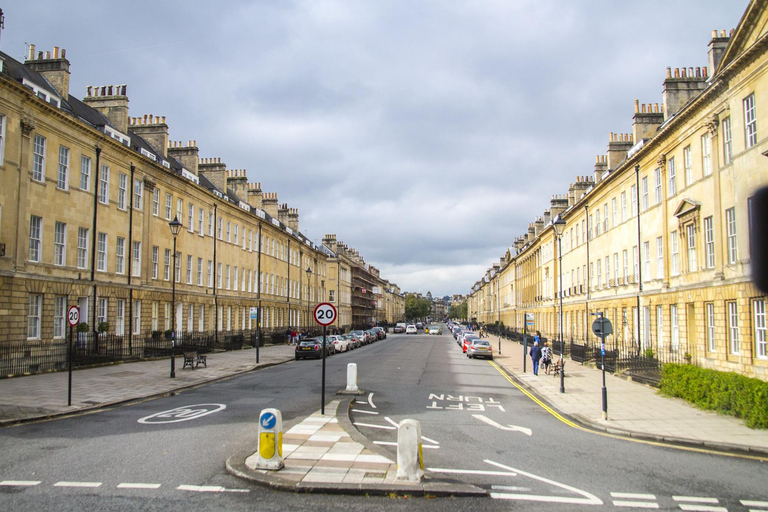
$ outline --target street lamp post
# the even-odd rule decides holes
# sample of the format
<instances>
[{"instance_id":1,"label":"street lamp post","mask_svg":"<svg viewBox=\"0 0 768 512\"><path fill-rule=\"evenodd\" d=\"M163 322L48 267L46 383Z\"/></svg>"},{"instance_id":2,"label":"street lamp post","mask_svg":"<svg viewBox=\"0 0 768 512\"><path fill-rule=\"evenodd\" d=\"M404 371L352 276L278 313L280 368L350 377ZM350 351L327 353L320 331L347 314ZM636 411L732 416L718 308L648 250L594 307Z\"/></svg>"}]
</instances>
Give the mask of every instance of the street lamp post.
<instances>
[{"instance_id":1,"label":"street lamp post","mask_svg":"<svg viewBox=\"0 0 768 512\"><path fill-rule=\"evenodd\" d=\"M310 311L309 313L310 305L310 286L311 268L308 266L305 272L307 277L307 296L306 300L307 304L307 314L306 318L307 326L307 333L309 336L310 316Z\"/></svg>"},{"instance_id":2,"label":"street lamp post","mask_svg":"<svg viewBox=\"0 0 768 512\"><path fill-rule=\"evenodd\" d=\"M564 349L563 326L563 299L562 276L562 237L566 224L566 223L559 214L553 224L558 242L558 263L559 285L559 334L561 346L561 351L560 386L560 393L565 393L564 382Z\"/></svg>"},{"instance_id":3,"label":"street lamp post","mask_svg":"<svg viewBox=\"0 0 768 512\"><path fill-rule=\"evenodd\" d=\"M172 345L170 378L175 378L175 348L176 318L175 295L176 269L176 260L177 256L176 251L176 238L182 228L182 224L176 215L173 220L169 224L173 238L173 269L171 278L172 280L172 305L171 312L172 320L171 325L172 329L171 340Z\"/></svg>"}]
</instances>

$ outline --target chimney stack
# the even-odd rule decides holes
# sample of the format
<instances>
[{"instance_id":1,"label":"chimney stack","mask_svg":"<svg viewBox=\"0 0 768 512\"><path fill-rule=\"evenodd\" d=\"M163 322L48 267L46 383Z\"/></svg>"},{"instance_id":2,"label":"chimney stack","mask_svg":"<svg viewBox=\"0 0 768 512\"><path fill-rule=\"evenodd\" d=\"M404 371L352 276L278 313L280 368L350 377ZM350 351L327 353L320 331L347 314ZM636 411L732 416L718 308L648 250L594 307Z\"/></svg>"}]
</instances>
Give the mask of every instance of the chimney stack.
<instances>
[{"instance_id":1,"label":"chimney stack","mask_svg":"<svg viewBox=\"0 0 768 512\"><path fill-rule=\"evenodd\" d=\"M615 169L626 159L629 149L631 149L634 144L631 134L611 133L608 145L607 156L607 170L611 170Z\"/></svg>"},{"instance_id":2,"label":"chimney stack","mask_svg":"<svg viewBox=\"0 0 768 512\"><path fill-rule=\"evenodd\" d=\"M246 199L248 186L246 172L243 168L238 170L231 170L227 171L226 187L230 189L237 195L239 199L244 200Z\"/></svg>"},{"instance_id":3,"label":"chimney stack","mask_svg":"<svg viewBox=\"0 0 768 512\"><path fill-rule=\"evenodd\" d=\"M199 149L196 144L196 141L189 141L185 147L181 141L170 141L168 147L167 152L168 156L178 160L184 167L187 170L196 176L198 175L198 171Z\"/></svg>"},{"instance_id":4,"label":"chimney stack","mask_svg":"<svg viewBox=\"0 0 768 512\"><path fill-rule=\"evenodd\" d=\"M145 139L150 146L161 154L166 159L168 155L168 126L165 121L165 116L155 116L151 114L145 115L141 118L130 118L129 130Z\"/></svg>"},{"instance_id":5,"label":"chimney stack","mask_svg":"<svg viewBox=\"0 0 768 512\"><path fill-rule=\"evenodd\" d=\"M204 176L225 195L227 193L226 172L226 164L222 164L219 158L201 158L198 162L198 174L202 174Z\"/></svg>"},{"instance_id":6,"label":"chimney stack","mask_svg":"<svg viewBox=\"0 0 768 512\"><path fill-rule=\"evenodd\" d=\"M277 193L262 193L262 207L266 213L275 219L278 219L279 212L278 211L278 200Z\"/></svg>"},{"instance_id":7,"label":"chimney stack","mask_svg":"<svg viewBox=\"0 0 768 512\"><path fill-rule=\"evenodd\" d=\"M633 141L638 142L644 139L649 139L654 136L658 128L664 122L664 115L658 103L650 104L640 104L639 100L635 100L635 113L633 119Z\"/></svg>"},{"instance_id":8,"label":"chimney stack","mask_svg":"<svg viewBox=\"0 0 768 512\"><path fill-rule=\"evenodd\" d=\"M608 169L607 156L603 155L596 155L596 162L594 168L594 182L599 183L602 179L604 174Z\"/></svg>"},{"instance_id":9,"label":"chimney stack","mask_svg":"<svg viewBox=\"0 0 768 512\"><path fill-rule=\"evenodd\" d=\"M686 68L675 68L674 71L668 67L667 70L667 76L664 82L663 97L663 111L665 120L675 115L690 101L701 93L707 87L708 71L708 67Z\"/></svg>"},{"instance_id":10,"label":"chimney stack","mask_svg":"<svg viewBox=\"0 0 768 512\"><path fill-rule=\"evenodd\" d=\"M712 38L709 44L708 59L708 69L710 77L716 73L716 72L722 57L729 43L730 39L725 30L721 30L718 35L718 30L712 30Z\"/></svg>"},{"instance_id":11,"label":"chimney stack","mask_svg":"<svg viewBox=\"0 0 768 512\"><path fill-rule=\"evenodd\" d=\"M68 100L68 96L70 79L69 62L66 58L66 50L55 46L52 54L46 51L44 59L41 55L35 60L35 45L30 43L27 59L24 64L30 69L43 75L53 86L58 94L65 100Z\"/></svg>"}]
</instances>

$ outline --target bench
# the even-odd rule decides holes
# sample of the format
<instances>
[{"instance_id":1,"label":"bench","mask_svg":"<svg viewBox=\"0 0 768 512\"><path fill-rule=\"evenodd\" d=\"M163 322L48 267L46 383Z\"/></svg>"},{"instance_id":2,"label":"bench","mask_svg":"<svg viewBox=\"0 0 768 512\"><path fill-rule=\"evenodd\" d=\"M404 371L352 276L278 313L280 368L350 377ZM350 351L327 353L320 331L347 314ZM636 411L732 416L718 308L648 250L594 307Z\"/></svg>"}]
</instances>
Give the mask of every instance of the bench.
<instances>
[{"instance_id":1,"label":"bench","mask_svg":"<svg viewBox=\"0 0 768 512\"><path fill-rule=\"evenodd\" d=\"M552 367L554 370L554 374L555 376L559 374L564 368L565 362L563 359L559 359Z\"/></svg>"},{"instance_id":2,"label":"bench","mask_svg":"<svg viewBox=\"0 0 768 512\"><path fill-rule=\"evenodd\" d=\"M195 351L191 352L183 352L184 360L182 369L188 366L193 369L201 364L202 364L207 368L207 355L200 355Z\"/></svg>"}]
</instances>

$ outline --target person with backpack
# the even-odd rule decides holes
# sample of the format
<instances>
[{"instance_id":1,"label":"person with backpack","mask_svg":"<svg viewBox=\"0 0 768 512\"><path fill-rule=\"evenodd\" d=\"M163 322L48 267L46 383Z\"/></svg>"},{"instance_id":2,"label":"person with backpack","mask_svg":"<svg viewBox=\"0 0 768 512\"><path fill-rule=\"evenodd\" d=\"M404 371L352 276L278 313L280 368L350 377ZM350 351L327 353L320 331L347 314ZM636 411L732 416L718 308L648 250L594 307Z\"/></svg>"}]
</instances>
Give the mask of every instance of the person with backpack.
<instances>
[{"instance_id":1,"label":"person with backpack","mask_svg":"<svg viewBox=\"0 0 768 512\"><path fill-rule=\"evenodd\" d=\"M541 362L544 366L545 374L549 374L550 370L550 366L552 361L552 350L550 346L549 348L548 342L544 342L544 344L541 350L541 358L542 356Z\"/></svg>"}]
</instances>

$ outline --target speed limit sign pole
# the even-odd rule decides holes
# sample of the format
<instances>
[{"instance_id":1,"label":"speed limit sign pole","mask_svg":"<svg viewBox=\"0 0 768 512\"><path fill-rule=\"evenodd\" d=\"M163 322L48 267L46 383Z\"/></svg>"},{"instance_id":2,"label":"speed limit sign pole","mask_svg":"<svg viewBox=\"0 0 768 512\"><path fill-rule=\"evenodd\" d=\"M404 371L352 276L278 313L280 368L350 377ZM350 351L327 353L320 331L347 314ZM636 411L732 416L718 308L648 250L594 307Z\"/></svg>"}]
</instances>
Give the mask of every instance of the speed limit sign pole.
<instances>
[{"instance_id":1,"label":"speed limit sign pole","mask_svg":"<svg viewBox=\"0 0 768 512\"><path fill-rule=\"evenodd\" d=\"M71 406L72 390L72 348L74 333L74 328L79 322L79 307L75 306L71 306L68 310L67 316L69 327L68 359L68 406Z\"/></svg>"},{"instance_id":2,"label":"speed limit sign pole","mask_svg":"<svg viewBox=\"0 0 768 512\"><path fill-rule=\"evenodd\" d=\"M314 316L317 323L323 326L323 334L321 342L322 352L322 374L321 397L321 415L324 415L325 396L326 364L327 338L326 336L327 326L331 324L336 320L337 312L335 307L329 303L320 303L315 307Z\"/></svg>"}]
</instances>

